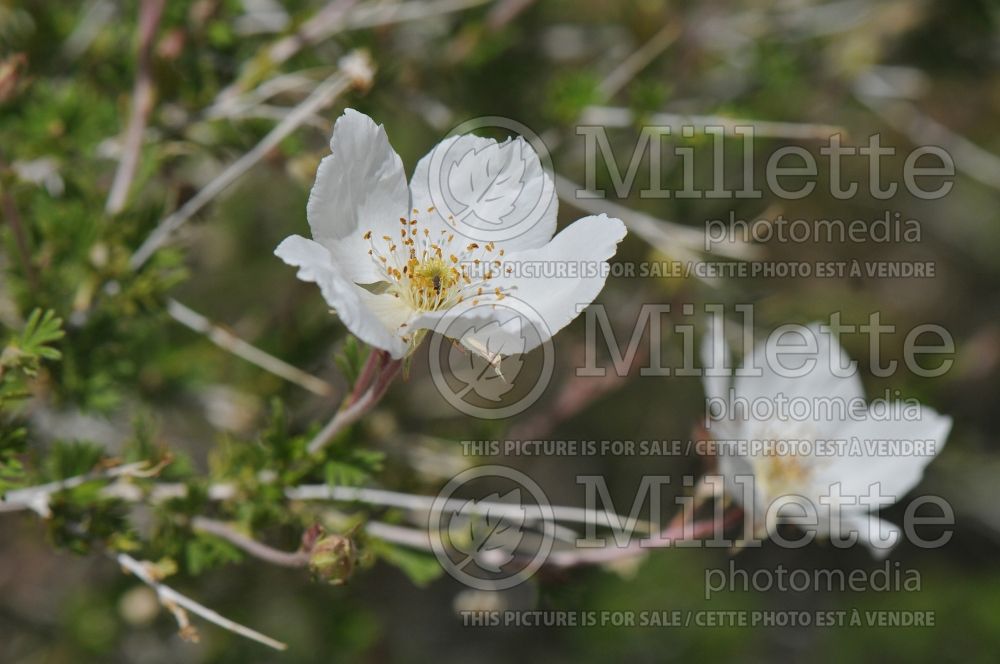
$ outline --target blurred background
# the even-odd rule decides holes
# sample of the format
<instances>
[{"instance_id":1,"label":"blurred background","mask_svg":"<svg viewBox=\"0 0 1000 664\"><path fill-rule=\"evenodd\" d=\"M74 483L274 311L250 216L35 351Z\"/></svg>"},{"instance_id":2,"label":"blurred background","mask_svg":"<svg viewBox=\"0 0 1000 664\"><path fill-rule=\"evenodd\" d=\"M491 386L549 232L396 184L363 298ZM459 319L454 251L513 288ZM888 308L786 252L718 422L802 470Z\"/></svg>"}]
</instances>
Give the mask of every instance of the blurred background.
<instances>
[{"instance_id":1,"label":"blurred background","mask_svg":"<svg viewBox=\"0 0 1000 664\"><path fill-rule=\"evenodd\" d=\"M169 450L174 457L166 478L238 478L241 469L282 462L272 456L328 418L347 382L335 359L352 355L346 334L317 293L271 254L281 238L306 231L305 203L334 119L349 106L384 124L407 169L463 120L492 114L518 120L545 138L557 173L578 184L586 179L585 143L577 124L605 124L619 165L626 168L642 124L672 116L718 116L762 122L755 144L759 175L768 156L783 145L801 145L818 157L821 183L829 172L818 151L835 128L854 146L876 132L898 153L882 165L898 181L903 159L916 145L937 144L951 152L958 170L951 194L931 202L909 196L834 198L823 185L803 200L642 199L643 175L630 197L617 198L603 163L595 174L613 202L648 215L665 228L703 229L709 219L881 219L888 210L920 223L919 243L756 243L754 257L780 261L881 260L933 262L933 279L611 279L601 296L623 340L643 302L695 305L694 323L706 303L754 303L758 330L842 314L844 322L863 323L874 310L904 332L883 337L883 357L900 360L906 330L924 322L942 324L956 339L955 366L933 381L903 371L884 379L862 371L868 396L916 397L956 421L948 445L916 492L944 495L956 510L957 530L948 546L928 551L904 543L889 557L892 566L921 573L921 589L913 592L721 592L704 601L704 570L729 568L727 550L657 550L636 565L544 572L514 591L498 595L471 592L438 571L429 556L370 546L374 556L343 587L316 582L304 571L271 567L217 541L165 529L155 508L139 515L81 494L59 500L48 523L29 513L0 514L0 662L123 662L508 661L529 656L555 661L730 659L742 661L994 661L1000 648L1000 525L995 407L1000 383L1000 68L1000 5L985 0L725 2L550 0L205 0L168 2L0 0L0 324L12 335L35 308L52 309L65 322L59 362L46 362L25 388L31 398L3 404L4 441L40 482L87 470L99 456L134 457L140 449ZM558 395L578 387L585 326L580 319L559 335L554 382L540 402L512 421L476 421L455 411L433 389L424 350L377 410L349 432L317 479L433 495L455 472L490 459L463 456L461 440L516 438L687 440L705 404L698 378L628 376L603 386L579 411L558 411ZM475 628L463 626L457 611L472 608L571 610L769 609L935 611L935 628ZM704 462L696 457L601 457L503 458L541 483L554 504L581 504L578 474L602 474L626 511L643 474L698 475ZM225 615L289 643L279 654L198 620L199 642L184 641L153 595L99 551L127 544L149 559L170 556L180 567L171 584ZM765 544L732 557L737 569L873 569L884 566L858 547L843 552L819 543L796 551ZM219 514L252 525L271 542L293 550L303 525L316 517L256 496ZM138 271L128 261L161 220L196 198L243 158L248 168L195 212ZM305 372L288 381L239 358L205 336L213 324ZM358 80L299 117L303 102L360 48L376 70L370 85ZM700 250L632 229L617 260L691 260ZM662 346L666 365L680 366L681 342L665 325ZM864 336L848 336L843 344L864 370L871 352ZM663 169L663 188L680 189L683 170L672 160ZM741 144L726 140L729 173L739 183ZM866 182L867 162L846 161L844 179ZM561 226L586 214L572 199L561 201ZM698 134L685 142L710 155L710 142ZM275 128L295 120L294 130L270 143ZM884 515L899 524L906 500ZM711 174L711 161L700 160L697 178Z\"/></svg>"}]
</instances>

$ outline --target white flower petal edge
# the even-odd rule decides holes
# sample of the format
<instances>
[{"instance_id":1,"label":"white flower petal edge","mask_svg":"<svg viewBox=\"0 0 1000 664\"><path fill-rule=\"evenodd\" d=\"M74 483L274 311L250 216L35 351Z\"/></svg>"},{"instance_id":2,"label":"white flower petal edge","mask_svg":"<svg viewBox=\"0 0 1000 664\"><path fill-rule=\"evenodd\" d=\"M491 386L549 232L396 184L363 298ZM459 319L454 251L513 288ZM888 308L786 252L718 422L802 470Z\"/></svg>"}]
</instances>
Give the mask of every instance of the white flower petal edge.
<instances>
[{"instance_id":1,"label":"white flower petal edge","mask_svg":"<svg viewBox=\"0 0 1000 664\"><path fill-rule=\"evenodd\" d=\"M545 192L554 192L553 183L542 167L539 157L530 144L521 137L513 138L499 143L495 140L473 135L452 136L442 141L417 163L411 182L412 208L424 210L435 206L432 194L433 186L440 188L442 183L432 183L432 171L447 170L442 174L435 172L434 176L443 177L456 184L476 180L489 173L500 174L490 183L489 194L476 207L478 212L494 223L509 215L515 219L526 218L534 220L530 227L516 236L495 243L509 252L541 247L551 239L556 230L558 200L553 194L545 201ZM432 166L432 162L443 162L444 158L453 155L466 156L453 165L438 163ZM446 228L447 220L437 211L438 223ZM524 209L536 205L545 205L544 209Z\"/></svg>"},{"instance_id":2,"label":"white flower petal edge","mask_svg":"<svg viewBox=\"0 0 1000 664\"><path fill-rule=\"evenodd\" d=\"M772 532L774 525L762 522L770 503L785 496L799 496L811 502L820 517L819 535L829 534L829 507L822 506L818 498L831 495L835 484L846 501L839 509L842 532L855 531L858 541L866 545L876 557L884 557L899 540L899 528L870 513L872 507L857 500L863 496L878 494L884 498L878 508L894 504L921 481L926 465L942 450L952 426L952 419L922 405L919 420L888 420L874 416L870 409L865 418L806 422L755 419L751 417L713 422L712 430L719 438L736 441L759 440L848 440L862 443L841 456L750 456L735 453L719 457L719 471L723 476L727 492L738 498L743 495L737 477L753 475L755 502L752 508L759 532ZM817 360L809 374L793 378L777 374L765 358L777 348L775 335L749 352L741 367L759 366L764 374L756 377L737 377L731 388L724 377L706 375L703 380L708 399L773 399L778 396L827 399L832 397L848 400L864 395L858 375L838 375L831 367L831 361L845 368L849 359L834 337L814 324L807 328L816 340L815 351L804 357ZM931 442L926 454L887 456L874 453L864 442L871 440L914 440ZM701 346L702 367L717 367L720 360L729 356L729 350L721 331L710 328ZM895 533L889 540L876 536L881 533Z\"/></svg>"},{"instance_id":3,"label":"white flower petal edge","mask_svg":"<svg viewBox=\"0 0 1000 664\"><path fill-rule=\"evenodd\" d=\"M288 264L299 267L298 278L319 284L322 294L350 331L367 343L389 352L394 359L402 358L418 344L426 330L434 328L450 310L468 311L468 318L476 324L491 322L504 299L512 296L526 305L527 321L538 329L529 351L566 325L601 292L608 270L600 269L614 254L626 231L623 222L602 215L579 220L554 237L557 202L554 196L533 227L510 241L472 242L456 233L432 204L428 187L431 153L419 162L411 189L407 188L400 158L391 148L383 128L364 115L349 109L336 121L331 141L332 154L321 161L306 210L314 239L291 236L281 243L274 253ZM453 165L452 174L460 180L517 160L517 177L493 182L488 212L501 212L517 202L511 186L532 195L552 186L531 146L520 138L501 143L488 139L464 135L447 139L434 150L456 146L465 157ZM590 267L592 271L580 278L522 276L515 263L563 262ZM509 347L510 324L488 326L498 338L486 338L468 347L489 357L484 350ZM488 169L476 159L491 159Z\"/></svg>"},{"instance_id":4,"label":"white flower petal edge","mask_svg":"<svg viewBox=\"0 0 1000 664\"><path fill-rule=\"evenodd\" d=\"M409 208L409 193L401 159L390 145L384 128L376 125L369 117L348 108L335 124L330 143L332 152L320 162L307 205L307 216L313 239L326 247L342 273L356 283L373 283L380 278L368 254L368 242L362 238L360 229L371 229L380 235L397 232L399 217L406 216Z\"/></svg>"},{"instance_id":5,"label":"white flower petal edge","mask_svg":"<svg viewBox=\"0 0 1000 664\"><path fill-rule=\"evenodd\" d=\"M401 357L405 352L406 346L400 337L391 333L383 321L392 315L379 307L378 297L353 283L340 272L332 260L326 247L315 241L294 235L285 239L274 253L287 264L299 267L297 275L300 280L316 283L320 287L323 297L350 330L364 342L387 351L394 357Z\"/></svg>"},{"instance_id":6,"label":"white flower petal edge","mask_svg":"<svg viewBox=\"0 0 1000 664\"><path fill-rule=\"evenodd\" d=\"M886 557L901 539L902 535L900 528L894 524L869 513L845 513L842 518L842 530L845 537L849 537L851 532L857 535L857 543L865 545L876 559L880 560Z\"/></svg>"}]
</instances>

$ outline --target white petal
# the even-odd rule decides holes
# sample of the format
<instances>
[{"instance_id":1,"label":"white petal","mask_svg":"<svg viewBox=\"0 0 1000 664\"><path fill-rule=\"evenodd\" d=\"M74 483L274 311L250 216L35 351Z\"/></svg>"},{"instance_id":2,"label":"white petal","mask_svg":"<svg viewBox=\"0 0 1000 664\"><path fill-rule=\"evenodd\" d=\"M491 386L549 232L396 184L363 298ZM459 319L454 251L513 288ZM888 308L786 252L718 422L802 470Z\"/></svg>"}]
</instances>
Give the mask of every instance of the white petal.
<instances>
[{"instance_id":1,"label":"white petal","mask_svg":"<svg viewBox=\"0 0 1000 664\"><path fill-rule=\"evenodd\" d=\"M879 560L885 558L902 539L901 529L896 525L871 514L863 513L844 513L841 518L842 530L846 538L846 533L853 531L857 533L857 542L868 547L873 556Z\"/></svg>"},{"instance_id":2,"label":"white petal","mask_svg":"<svg viewBox=\"0 0 1000 664\"><path fill-rule=\"evenodd\" d=\"M379 280L374 265L367 253L368 244L361 236L370 229L377 236L398 233L399 218L407 215L409 194L401 160L389 143L384 128L375 124L369 117L348 108L335 124L330 143L332 154L321 160L307 206L307 215L313 237L333 251L341 270L357 283L372 283Z\"/></svg>"},{"instance_id":3,"label":"white petal","mask_svg":"<svg viewBox=\"0 0 1000 664\"><path fill-rule=\"evenodd\" d=\"M275 250L276 255L288 264L299 267L297 277L302 280L316 283L320 288L325 299L352 333L366 343L390 352L396 358L402 357L407 347L392 324L398 314L390 312L398 308L393 297L375 295L358 286L343 274L334 263L328 250L317 242L298 236L289 236Z\"/></svg>"},{"instance_id":4,"label":"white petal","mask_svg":"<svg viewBox=\"0 0 1000 664\"><path fill-rule=\"evenodd\" d=\"M724 336L724 329L715 327L714 317L709 317L708 326L702 341L701 350L701 361L703 369L703 375L702 379L705 395L709 399L727 399L730 382L730 376L724 375L710 375L710 373L721 373L726 370L724 365L729 361L730 351Z\"/></svg>"},{"instance_id":5,"label":"white petal","mask_svg":"<svg viewBox=\"0 0 1000 664\"><path fill-rule=\"evenodd\" d=\"M723 477L725 495L748 509L753 508L757 520L761 519L767 507L760 485L757 481L750 460L736 453L734 448L723 444L717 457L717 473ZM752 500L752 505L745 504L744 498ZM744 495L752 489L754 495Z\"/></svg>"},{"instance_id":6,"label":"white petal","mask_svg":"<svg viewBox=\"0 0 1000 664\"><path fill-rule=\"evenodd\" d=\"M530 272L492 279L492 284L527 305L527 322L535 326L538 335L526 335L527 341L524 353L532 350L565 327L599 295L607 278L607 260L613 256L625 234L625 223L602 214L595 217L585 217L571 224L543 247L521 251L511 255L500 269L505 270L504 265L535 266L585 266L589 271L585 276L530 276Z\"/></svg>"},{"instance_id":7,"label":"white petal","mask_svg":"<svg viewBox=\"0 0 1000 664\"><path fill-rule=\"evenodd\" d=\"M449 137L441 142L417 164L411 183L412 206L422 214L433 207L437 225L449 225L465 237L482 242L492 241L508 251L540 247L550 240L555 231L558 203L552 180L543 169L537 154L528 142L520 137L499 144L495 140L471 135Z\"/></svg>"},{"instance_id":8,"label":"white petal","mask_svg":"<svg viewBox=\"0 0 1000 664\"><path fill-rule=\"evenodd\" d=\"M921 481L925 467L943 449L952 424L951 418L939 414L931 408L920 406L920 420L910 421L899 419L877 419L870 414L866 420L846 423L841 435L849 440L856 437L858 444L846 448L853 453L832 459L813 482L826 486L834 482L842 482L842 493L846 496L862 496L868 494L871 484L879 483L880 494L890 499L883 504L888 505L901 499ZM887 448L882 449L865 443L880 441L927 441L923 449L914 449L912 453L889 457Z\"/></svg>"},{"instance_id":9,"label":"white petal","mask_svg":"<svg viewBox=\"0 0 1000 664\"><path fill-rule=\"evenodd\" d=\"M835 400L810 412L825 416L828 412L841 413L854 401L864 399L864 393L856 366L832 335L820 331L817 323L806 326L802 334L815 345L814 352L795 351L802 346L803 337L791 333L783 336L769 335L766 341L757 345L744 359L740 374L747 373L753 366L762 374L758 376L737 375L734 387L737 395L752 403L758 399L775 401L780 393L789 399L798 397L805 398L810 407L819 400ZM830 437L839 432L842 422L828 417L813 419L816 435ZM813 368L803 375L791 375L795 371L804 367L807 361ZM780 366L768 361L769 354ZM841 372L835 374L835 367Z\"/></svg>"}]
</instances>

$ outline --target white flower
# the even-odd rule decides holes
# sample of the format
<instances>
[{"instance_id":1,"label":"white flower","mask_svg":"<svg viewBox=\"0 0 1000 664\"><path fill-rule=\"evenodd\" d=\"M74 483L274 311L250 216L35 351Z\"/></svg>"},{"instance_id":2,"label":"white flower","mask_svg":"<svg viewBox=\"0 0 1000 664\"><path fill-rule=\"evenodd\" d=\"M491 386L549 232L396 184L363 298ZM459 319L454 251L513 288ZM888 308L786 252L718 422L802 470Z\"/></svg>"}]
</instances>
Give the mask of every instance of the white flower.
<instances>
[{"instance_id":1,"label":"white flower","mask_svg":"<svg viewBox=\"0 0 1000 664\"><path fill-rule=\"evenodd\" d=\"M418 162L409 188L400 158L391 147L383 127L350 108L336 122L330 144L332 152L320 164L306 210L313 240L294 235L283 240L274 253L287 263L299 267L298 278L318 284L325 299L354 335L398 359L404 356L451 311L467 310L479 329L505 335L504 321L492 320L491 307L509 297L524 303L539 319L530 322L540 331L522 352L528 352L569 323L603 288L607 270L591 270L577 278L512 268L556 262L604 266L626 233L623 222L602 215L582 218L554 237L557 204L553 197L534 225L515 238L488 242L474 242L456 230L458 222L435 210L429 189L432 152ZM551 180L542 169L537 155L522 138L502 143L470 135L449 138L437 147L467 152L467 157L451 167L449 181L476 178L494 166L479 163L482 159L513 158L514 148L524 162L522 174L493 182L488 196L477 202L477 214L489 209L492 200L504 208L492 211L497 219L506 214L519 192L552 191ZM507 338L491 339L486 331L475 339L461 339L467 346L483 355L509 345Z\"/></svg>"},{"instance_id":2,"label":"white flower","mask_svg":"<svg viewBox=\"0 0 1000 664\"><path fill-rule=\"evenodd\" d=\"M812 323L792 338L774 334L747 355L731 384L727 376L710 376L707 370L703 380L708 404L724 404L728 412L710 412L710 436L719 442L718 470L724 479L726 493L745 503L755 525L754 537L773 534L782 512L767 509L793 497L798 505L806 503L815 508L816 522L813 532L824 537L839 528L841 541L853 541L854 533L878 558L886 554L901 539L898 527L875 516L870 510L892 505L919 483L925 466L942 450L953 421L925 406L887 403L879 415L865 405L863 389L856 368L833 336ZM702 348L702 366L718 369L729 352L720 331L709 331ZM891 444L900 441L918 441L911 453L899 453ZM761 376L743 375L755 367L761 369ZM788 406L793 399L804 406L800 411ZM802 347L814 339L816 352ZM750 477L753 495L744 496ZM792 510L797 518L805 513L797 507ZM785 408L767 408L785 402ZM799 377L790 375L801 369Z\"/></svg>"}]
</instances>

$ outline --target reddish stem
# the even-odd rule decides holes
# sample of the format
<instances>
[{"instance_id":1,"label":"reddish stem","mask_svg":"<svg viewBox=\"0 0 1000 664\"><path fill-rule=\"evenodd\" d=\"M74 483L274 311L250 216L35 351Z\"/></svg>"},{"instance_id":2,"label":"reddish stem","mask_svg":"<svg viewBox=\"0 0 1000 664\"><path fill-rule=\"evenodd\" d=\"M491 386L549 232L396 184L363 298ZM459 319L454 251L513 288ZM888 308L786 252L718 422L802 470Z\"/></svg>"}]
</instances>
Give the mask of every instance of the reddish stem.
<instances>
[{"instance_id":1,"label":"reddish stem","mask_svg":"<svg viewBox=\"0 0 1000 664\"><path fill-rule=\"evenodd\" d=\"M356 380L351 393L345 401L344 406L348 406L359 398L369 386L382 364L386 356L385 352L378 349L373 349L369 354Z\"/></svg>"},{"instance_id":2,"label":"reddish stem","mask_svg":"<svg viewBox=\"0 0 1000 664\"><path fill-rule=\"evenodd\" d=\"M669 547L680 541L693 541L722 532L742 519L743 511L740 507L733 506L724 514L721 526L715 521L715 515L702 521L686 522L683 511L677 515L658 537L644 543L640 540L631 542L625 547L608 546L602 548L552 552L546 559L545 564L554 567L568 568L588 564L600 564L624 560L640 555L651 549Z\"/></svg>"},{"instance_id":3,"label":"reddish stem","mask_svg":"<svg viewBox=\"0 0 1000 664\"><path fill-rule=\"evenodd\" d=\"M316 454L323 450L341 431L359 419L373 408L383 397L402 366L402 360L393 359L384 351L373 351L349 397L330 421L309 443L307 449L310 454Z\"/></svg>"}]
</instances>

